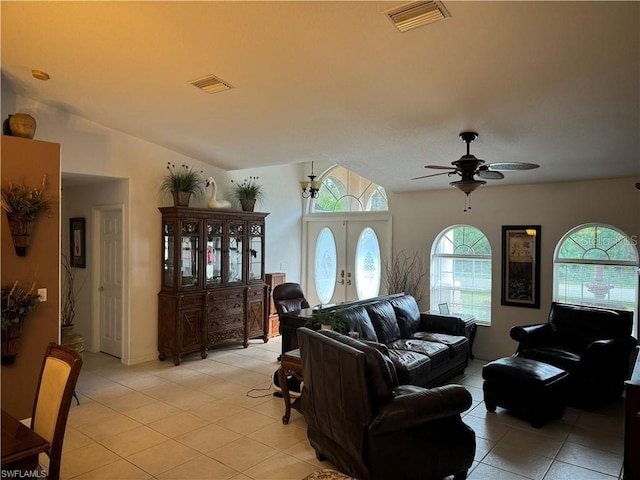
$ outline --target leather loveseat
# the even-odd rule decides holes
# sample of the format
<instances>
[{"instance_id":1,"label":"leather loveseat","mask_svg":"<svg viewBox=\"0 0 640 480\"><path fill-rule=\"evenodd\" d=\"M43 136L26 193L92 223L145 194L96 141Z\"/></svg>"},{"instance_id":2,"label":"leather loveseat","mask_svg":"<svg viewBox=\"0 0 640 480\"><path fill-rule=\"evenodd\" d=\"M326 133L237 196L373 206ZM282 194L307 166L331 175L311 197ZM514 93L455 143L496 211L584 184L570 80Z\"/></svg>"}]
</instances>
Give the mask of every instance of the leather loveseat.
<instances>
[{"instance_id":1,"label":"leather loveseat","mask_svg":"<svg viewBox=\"0 0 640 480\"><path fill-rule=\"evenodd\" d=\"M580 408L592 409L621 396L624 386L624 380L628 379L630 372L630 358L638 341L631 336L633 312L553 302L550 311L547 323L534 325L513 327L510 332L511 337L520 343L515 355L549 364L567 371L569 375L569 403Z\"/></svg>"},{"instance_id":2,"label":"leather loveseat","mask_svg":"<svg viewBox=\"0 0 640 480\"><path fill-rule=\"evenodd\" d=\"M453 474L457 480L465 477L475 457L475 433L462 420L460 414L472 405L471 395L463 386L450 385L428 389L412 385L399 385L393 363L375 347L333 331L313 331L304 327L297 330L305 385L300 400L300 408L308 427L308 438L319 460L327 459L341 471L361 480L416 479L441 479Z\"/></svg>"},{"instance_id":3,"label":"leather loveseat","mask_svg":"<svg viewBox=\"0 0 640 480\"><path fill-rule=\"evenodd\" d=\"M336 307L346 322L345 331L357 331L361 340L378 343L394 364L400 383L431 387L442 384L451 377L464 372L469 360L469 340L459 333L465 330L464 322L460 318L435 316L420 312L415 299L408 294L392 294L350 304L343 304Z\"/></svg>"}]
</instances>

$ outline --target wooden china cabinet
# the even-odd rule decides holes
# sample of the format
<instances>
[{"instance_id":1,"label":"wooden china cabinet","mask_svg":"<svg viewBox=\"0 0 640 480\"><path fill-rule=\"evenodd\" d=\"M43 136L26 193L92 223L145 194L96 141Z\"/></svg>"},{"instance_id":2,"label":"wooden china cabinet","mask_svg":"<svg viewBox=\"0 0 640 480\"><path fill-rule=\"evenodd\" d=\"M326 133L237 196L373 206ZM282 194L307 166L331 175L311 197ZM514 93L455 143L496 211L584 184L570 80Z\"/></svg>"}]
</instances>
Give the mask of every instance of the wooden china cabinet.
<instances>
[{"instance_id":1,"label":"wooden china cabinet","mask_svg":"<svg viewBox=\"0 0 640 480\"><path fill-rule=\"evenodd\" d=\"M249 339L258 338L268 341L268 289L264 275L265 219L267 213L247 212L181 207L159 207L162 217L162 269L161 290L158 295L158 348L160 361L171 355L175 365L180 365L182 354L200 352L202 358L206 358L209 347L228 340L241 340L246 349Z\"/></svg>"}]
</instances>

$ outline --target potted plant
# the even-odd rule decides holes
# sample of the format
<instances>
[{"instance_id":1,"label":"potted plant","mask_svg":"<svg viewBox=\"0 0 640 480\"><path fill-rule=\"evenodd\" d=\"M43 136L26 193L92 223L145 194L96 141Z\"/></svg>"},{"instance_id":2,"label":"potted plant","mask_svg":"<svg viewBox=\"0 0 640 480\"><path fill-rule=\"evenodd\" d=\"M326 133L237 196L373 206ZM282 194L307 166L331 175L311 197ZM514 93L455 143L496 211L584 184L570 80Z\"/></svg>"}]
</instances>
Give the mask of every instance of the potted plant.
<instances>
[{"instance_id":1,"label":"potted plant","mask_svg":"<svg viewBox=\"0 0 640 480\"><path fill-rule=\"evenodd\" d=\"M35 281L28 290L17 281L15 281L11 287L3 287L1 297L1 337L2 335L1 348L2 352L1 361L3 365L14 363L18 351L20 338L24 321L28 312L32 311L37 306L40 297L37 293L35 287Z\"/></svg>"},{"instance_id":2,"label":"potted plant","mask_svg":"<svg viewBox=\"0 0 640 480\"><path fill-rule=\"evenodd\" d=\"M315 310L310 318L306 321L305 326L314 329L329 329L341 332L345 329L346 322L344 317L340 310Z\"/></svg>"},{"instance_id":3,"label":"potted plant","mask_svg":"<svg viewBox=\"0 0 640 480\"><path fill-rule=\"evenodd\" d=\"M233 185L231 197L239 202L243 211L253 211L257 201L263 200L264 196L263 186L258 183L259 177L250 176L241 182L235 182L231 180Z\"/></svg>"},{"instance_id":4,"label":"potted plant","mask_svg":"<svg viewBox=\"0 0 640 480\"><path fill-rule=\"evenodd\" d=\"M84 350L84 338L78 333L74 332L75 309L76 303L76 296L78 292L82 287L84 283L76 290L75 281L75 270L70 264L68 256L62 253L62 265L64 277L64 282L62 288L61 311L61 344L69 347L77 351L81 354Z\"/></svg>"},{"instance_id":5,"label":"potted plant","mask_svg":"<svg viewBox=\"0 0 640 480\"><path fill-rule=\"evenodd\" d=\"M199 199L205 191L205 180L202 171L196 171L193 167L183 164L177 168L175 164L168 162L166 168L168 172L165 177L160 187L161 193L166 194L170 193L173 197L175 206L188 206L192 195Z\"/></svg>"},{"instance_id":6,"label":"potted plant","mask_svg":"<svg viewBox=\"0 0 640 480\"><path fill-rule=\"evenodd\" d=\"M40 188L29 188L23 183L15 183L9 182L3 185L1 192L1 203L2 207L6 212L14 245L17 256L26 256L28 246L29 246L36 220L40 215L49 213L53 208L54 202L52 198L45 193L47 185L46 178L44 174Z\"/></svg>"}]
</instances>

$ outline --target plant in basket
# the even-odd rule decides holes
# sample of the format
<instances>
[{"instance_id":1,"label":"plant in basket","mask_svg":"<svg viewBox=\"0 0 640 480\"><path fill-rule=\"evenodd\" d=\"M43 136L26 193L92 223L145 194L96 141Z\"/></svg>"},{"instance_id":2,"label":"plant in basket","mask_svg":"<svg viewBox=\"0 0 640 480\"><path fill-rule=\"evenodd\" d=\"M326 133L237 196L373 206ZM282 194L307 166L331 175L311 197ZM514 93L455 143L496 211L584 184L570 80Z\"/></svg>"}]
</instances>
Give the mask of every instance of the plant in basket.
<instances>
[{"instance_id":1,"label":"plant in basket","mask_svg":"<svg viewBox=\"0 0 640 480\"><path fill-rule=\"evenodd\" d=\"M35 282L28 289L22 285L16 280L11 287L3 287L1 299L1 327L2 339L1 343L2 353L2 364L10 364L15 362L15 358L17 354L22 327L27 314L33 310L38 305L40 297L35 287Z\"/></svg>"},{"instance_id":2,"label":"plant in basket","mask_svg":"<svg viewBox=\"0 0 640 480\"><path fill-rule=\"evenodd\" d=\"M168 161L166 168L167 172L160 186L161 193L166 194L172 194L175 206L188 206L190 198L192 195L199 199L204 193L205 189L205 179L202 171L195 170L194 168L185 164L178 166Z\"/></svg>"},{"instance_id":3,"label":"plant in basket","mask_svg":"<svg viewBox=\"0 0 640 480\"><path fill-rule=\"evenodd\" d=\"M231 180L233 185L232 190L232 198L239 202L243 211L253 211L256 202L264 199L264 193L263 186L258 181L259 177L249 176L251 177L246 178L241 182L235 182Z\"/></svg>"}]
</instances>

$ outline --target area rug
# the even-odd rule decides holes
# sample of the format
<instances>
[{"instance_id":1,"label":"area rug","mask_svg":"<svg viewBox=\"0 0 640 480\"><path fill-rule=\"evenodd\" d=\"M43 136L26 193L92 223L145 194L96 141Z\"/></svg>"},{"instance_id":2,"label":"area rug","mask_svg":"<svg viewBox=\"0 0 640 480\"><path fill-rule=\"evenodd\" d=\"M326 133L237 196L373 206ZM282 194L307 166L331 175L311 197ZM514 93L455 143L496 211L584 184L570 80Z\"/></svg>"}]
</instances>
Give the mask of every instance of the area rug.
<instances>
[{"instance_id":1,"label":"area rug","mask_svg":"<svg viewBox=\"0 0 640 480\"><path fill-rule=\"evenodd\" d=\"M356 480L351 477L340 472L332 469L322 469L311 474L307 476L304 480L346 480L351 479Z\"/></svg>"}]
</instances>

